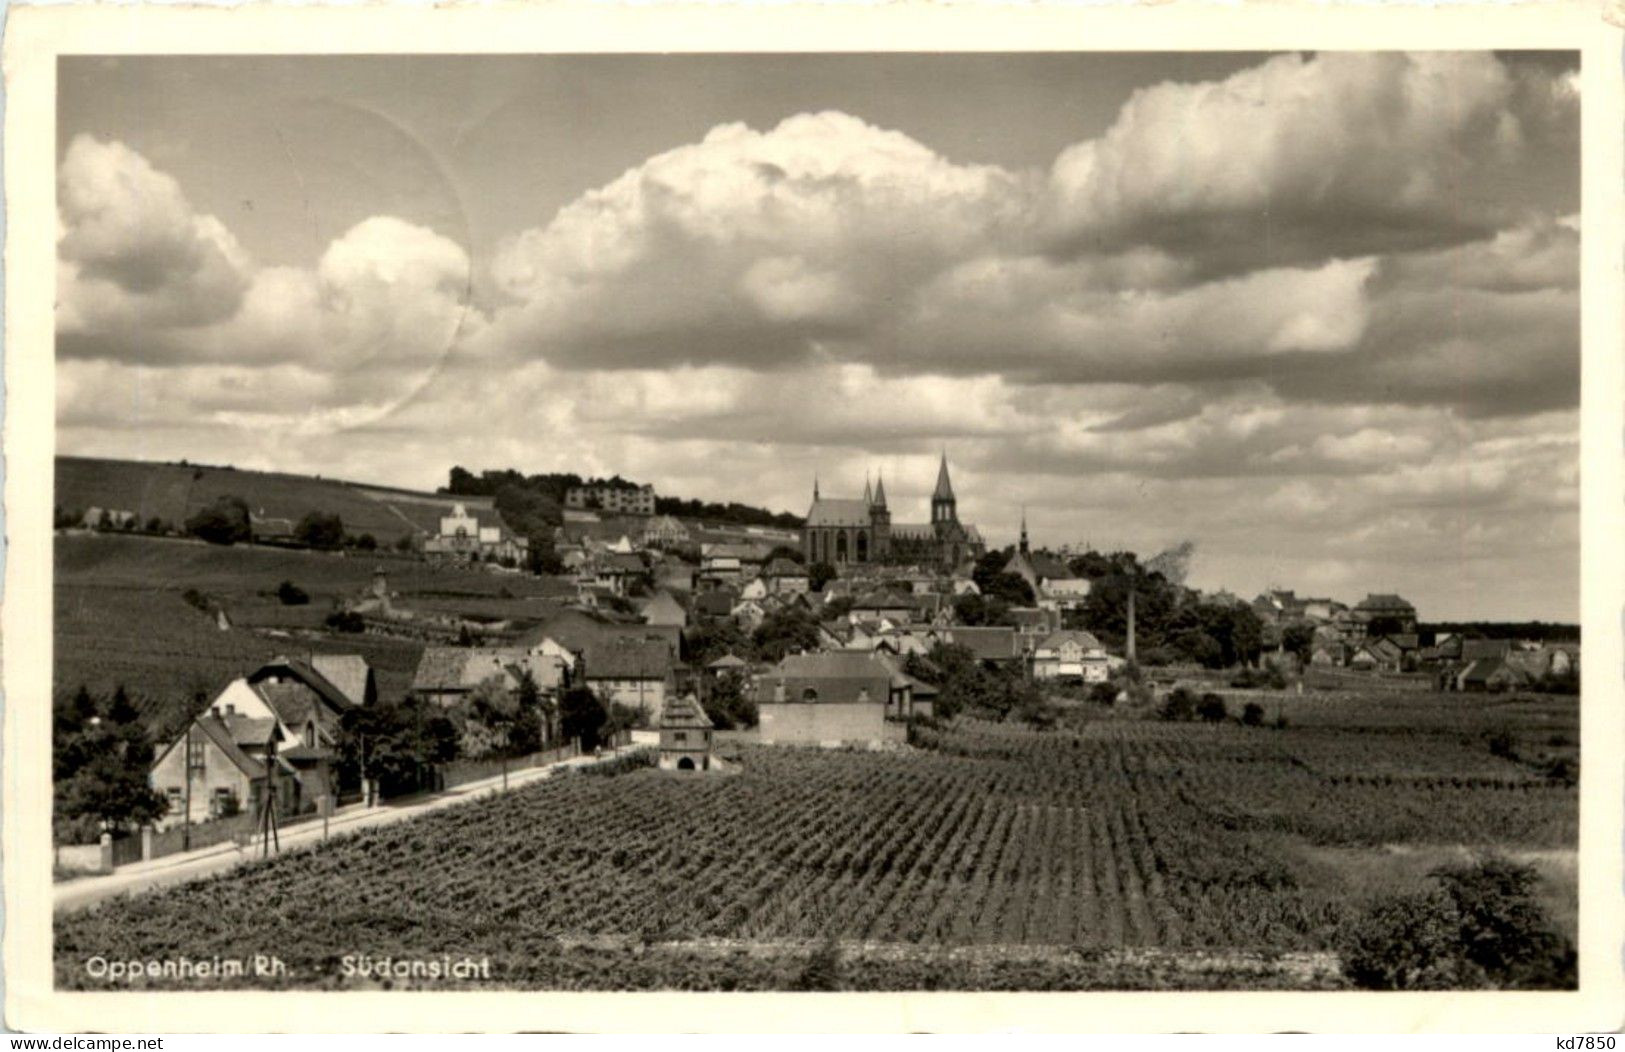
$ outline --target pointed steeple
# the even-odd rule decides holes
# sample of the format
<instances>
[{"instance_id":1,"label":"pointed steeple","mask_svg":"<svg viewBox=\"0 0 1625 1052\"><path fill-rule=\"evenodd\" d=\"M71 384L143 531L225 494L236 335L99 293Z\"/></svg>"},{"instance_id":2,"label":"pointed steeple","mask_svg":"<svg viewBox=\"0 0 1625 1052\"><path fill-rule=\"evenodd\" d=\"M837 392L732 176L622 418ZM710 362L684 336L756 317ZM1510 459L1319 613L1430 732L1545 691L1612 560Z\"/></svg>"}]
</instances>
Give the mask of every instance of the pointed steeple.
<instances>
[{"instance_id":1,"label":"pointed steeple","mask_svg":"<svg viewBox=\"0 0 1625 1052\"><path fill-rule=\"evenodd\" d=\"M874 504L870 479L866 471L865 488L863 501L866 507Z\"/></svg>"},{"instance_id":2,"label":"pointed steeple","mask_svg":"<svg viewBox=\"0 0 1625 1052\"><path fill-rule=\"evenodd\" d=\"M1026 516L1024 504L1022 507L1019 546L1019 550L1021 554L1025 555L1029 553L1029 543Z\"/></svg>"},{"instance_id":3,"label":"pointed steeple","mask_svg":"<svg viewBox=\"0 0 1625 1052\"><path fill-rule=\"evenodd\" d=\"M880 508L886 508L886 498L884 490L883 478L883 474L877 475L877 483L873 498L873 505Z\"/></svg>"},{"instance_id":4,"label":"pointed steeple","mask_svg":"<svg viewBox=\"0 0 1625 1052\"><path fill-rule=\"evenodd\" d=\"M815 472L813 499L816 503L820 498L818 477Z\"/></svg>"},{"instance_id":5,"label":"pointed steeple","mask_svg":"<svg viewBox=\"0 0 1625 1052\"><path fill-rule=\"evenodd\" d=\"M933 500L953 500L954 496L949 476L945 449L942 454L939 469L939 473L933 495Z\"/></svg>"}]
</instances>

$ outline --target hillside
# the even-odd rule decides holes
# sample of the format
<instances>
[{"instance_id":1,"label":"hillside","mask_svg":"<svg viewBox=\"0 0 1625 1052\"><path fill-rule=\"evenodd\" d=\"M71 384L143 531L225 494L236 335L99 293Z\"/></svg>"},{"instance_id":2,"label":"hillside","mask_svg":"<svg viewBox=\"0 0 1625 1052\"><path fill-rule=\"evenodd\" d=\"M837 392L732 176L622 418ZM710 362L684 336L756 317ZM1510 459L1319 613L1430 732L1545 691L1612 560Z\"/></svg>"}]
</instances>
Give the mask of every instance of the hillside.
<instances>
[{"instance_id":1,"label":"hillside","mask_svg":"<svg viewBox=\"0 0 1625 1052\"><path fill-rule=\"evenodd\" d=\"M54 548L54 691L60 696L84 686L100 696L123 684L157 727L169 728L192 706L196 693L210 694L276 653L327 652L361 653L377 669L381 694L396 697L408 688L422 645L409 639L327 632L321 623L337 601L357 595L371 583L375 569L385 568L390 590L413 608L519 618L542 615L544 598L559 593L556 581L516 574L495 574L458 566L443 566L376 553L367 556L247 546L220 547L190 540L89 533L57 536ZM273 594L283 580L292 581L311 596L307 605L283 606ZM189 591L200 593L202 605L227 612L230 627L221 630L213 616L184 598Z\"/></svg>"},{"instance_id":2,"label":"hillside","mask_svg":"<svg viewBox=\"0 0 1625 1052\"><path fill-rule=\"evenodd\" d=\"M459 502L483 517L497 515L490 499L427 494L301 475L240 470L228 467L62 456L56 459L55 506L79 513L90 507L133 511L142 523L155 517L178 529L187 518L226 494L243 498L256 519L281 519L292 525L313 510L338 514L350 535L369 533L386 546L409 532L438 530L438 519Z\"/></svg>"}]
</instances>

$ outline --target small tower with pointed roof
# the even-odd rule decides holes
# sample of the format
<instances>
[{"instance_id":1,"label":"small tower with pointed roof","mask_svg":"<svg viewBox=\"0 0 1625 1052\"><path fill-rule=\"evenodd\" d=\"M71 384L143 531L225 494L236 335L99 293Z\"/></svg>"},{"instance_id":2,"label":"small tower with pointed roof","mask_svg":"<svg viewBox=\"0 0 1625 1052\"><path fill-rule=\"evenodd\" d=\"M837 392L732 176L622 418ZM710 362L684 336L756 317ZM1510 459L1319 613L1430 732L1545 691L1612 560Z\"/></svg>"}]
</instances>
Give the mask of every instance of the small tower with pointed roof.
<instances>
[{"instance_id":1,"label":"small tower with pointed roof","mask_svg":"<svg viewBox=\"0 0 1625 1052\"><path fill-rule=\"evenodd\" d=\"M1019 542L1019 554L1024 555L1030 554L1027 524L1025 512L1025 506L1022 505L1021 520Z\"/></svg>"},{"instance_id":2,"label":"small tower with pointed roof","mask_svg":"<svg viewBox=\"0 0 1625 1052\"><path fill-rule=\"evenodd\" d=\"M664 770L691 771L706 771L712 768L711 755L713 725L693 693L689 693L666 705L659 719L659 732L660 740L658 766Z\"/></svg>"},{"instance_id":3,"label":"small tower with pointed roof","mask_svg":"<svg viewBox=\"0 0 1625 1052\"><path fill-rule=\"evenodd\" d=\"M883 475L879 475L870 505L869 510L871 526L871 539L870 548L872 561L885 562L889 560L890 548L891 519L884 488Z\"/></svg>"},{"instance_id":4,"label":"small tower with pointed roof","mask_svg":"<svg viewBox=\"0 0 1625 1052\"><path fill-rule=\"evenodd\" d=\"M945 449L940 460L938 479L931 499L931 524L939 539L944 538L957 523L956 500L949 476Z\"/></svg>"}]
</instances>

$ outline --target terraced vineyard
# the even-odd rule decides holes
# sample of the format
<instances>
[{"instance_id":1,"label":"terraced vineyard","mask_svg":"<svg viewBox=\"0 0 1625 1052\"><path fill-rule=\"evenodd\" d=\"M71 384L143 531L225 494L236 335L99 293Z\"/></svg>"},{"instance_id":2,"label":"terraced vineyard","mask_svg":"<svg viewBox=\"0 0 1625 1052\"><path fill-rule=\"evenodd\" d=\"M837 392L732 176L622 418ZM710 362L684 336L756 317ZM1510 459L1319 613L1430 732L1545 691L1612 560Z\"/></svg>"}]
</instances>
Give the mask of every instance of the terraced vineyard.
<instances>
[{"instance_id":1,"label":"terraced vineyard","mask_svg":"<svg viewBox=\"0 0 1625 1052\"><path fill-rule=\"evenodd\" d=\"M1320 737L1236 727L1101 722L1076 733L974 728L930 733L906 753L743 748L738 773L694 779L655 772L563 778L177 889L58 919L58 982L83 986L85 957L228 956L246 946L278 946L295 986L343 986L342 955L489 955L493 982L519 987L793 988L821 946L845 956L841 982L852 988L1046 988L1325 985L1329 972L1249 968L1257 955L1298 954L1311 963L1329 947L1353 897L1306 859L1312 848L1361 848L1397 842L1561 849L1575 844L1576 792L1509 763L1465 777L1440 774L1453 763L1451 738L1413 775L1359 775L1327 762Z\"/></svg>"}]
</instances>

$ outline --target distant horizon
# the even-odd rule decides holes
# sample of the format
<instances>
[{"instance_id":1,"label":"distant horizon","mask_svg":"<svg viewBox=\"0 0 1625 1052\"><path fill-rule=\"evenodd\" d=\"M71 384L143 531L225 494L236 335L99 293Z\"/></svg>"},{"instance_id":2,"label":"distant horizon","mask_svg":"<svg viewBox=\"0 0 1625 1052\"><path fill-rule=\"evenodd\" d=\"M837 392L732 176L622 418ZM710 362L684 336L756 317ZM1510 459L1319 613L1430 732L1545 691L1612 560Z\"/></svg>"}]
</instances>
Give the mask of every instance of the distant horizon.
<instances>
[{"instance_id":1,"label":"distant horizon","mask_svg":"<svg viewBox=\"0 0 1625 1052\"><path fill-rule=\"evenodd\" d=\"M57 452L58 458L192 466L222 471L227 470L310 479L363 488L393 490L412 495L464 499L467 495L443 492L453 467L462 467L477 476L486 470L516 470L527 476L542 474L582 474L565 469L548 472L523 470L519 468L468 468L466 464L447 465L443 484L427 488L382 483L368 480L244 465L211 463L190 457L156 459L76 454ZM1187 581L1187 585L1208 594L1226 590L1245 600L1269 591L1291 590L1303 597L1326 597L1352 605L1367 594L1393 593L1409 598L1402 586L1368 587L1362 595L1309 592L1288 582L1272 583L1255 589L1235 587L1227 584L1196 585ZM1490 616L1425 616L1419 605L1419 622L1429 624L1479 622L1501 624L1543 624L1579 628L1581 623L1577 610L1574 618ZM629 481L653 485L657 496L711 503L728 503L701 495L663 491L657 480L613 470L599 478L619 475ZM1165 550L1131 544L1090 545L1086 550L1105 555L1128 551L1144 562ZM1073 541L1050 542L1032 540L1034 549L1058 554ZM804 516L805 512L739 502L771 512ZM1018 538L1014 536L999 544L989 543L989 550L1002 550L1016 546ZM1192 539L1200 556L1200 537ZM490 501L490 497L474 496L467 499Z\"/></svg>"},{"instance_id":2,"label":"distant horizon","mask_svg":"<svg viewBox=\"0 0 1625 1052\"><path fill-rule=\"evenodd\" d=\"M62 452L175 460L201 449L244 468L353 473L412 489L446 484L430 466L641 474L680 495L802 511L816 474L831 492L861 493L865 474L883 471L899 518L916 519L946 444L962 517L993 539L1014 538L1024 507L1032 536L1052 546L1102 539L1148 553L1196 539L1193 585L1340 595L1402 585L1421 609L1466 616L1489 605L1522 619L1579 615L1579 81L1577 52L1033 53L64 57L57 74L57 443Z\"/></svg>"}]
</instances>

